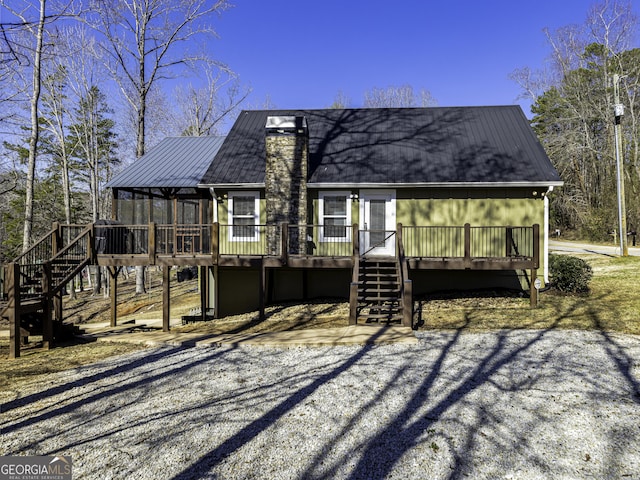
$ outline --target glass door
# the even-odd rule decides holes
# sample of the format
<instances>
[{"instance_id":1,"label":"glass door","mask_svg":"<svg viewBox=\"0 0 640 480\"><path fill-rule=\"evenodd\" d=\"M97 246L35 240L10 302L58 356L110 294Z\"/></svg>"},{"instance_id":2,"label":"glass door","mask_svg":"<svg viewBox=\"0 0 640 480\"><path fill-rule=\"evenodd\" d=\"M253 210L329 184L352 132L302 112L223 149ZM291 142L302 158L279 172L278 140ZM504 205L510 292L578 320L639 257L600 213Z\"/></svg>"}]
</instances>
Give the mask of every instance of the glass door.
<instances>
[{"instance_id":1,"label":"glass door","mask_svg":"<svg viewBox=\"0 0 640 480\"><path fill-rule=\"evenodd\" d=\"M363 255L395 256L395 231L396 227L395 222L395 191L362 191L360 197L360 230L364 233L361 235L360 252Z\"/></svg>"}]
</instances>

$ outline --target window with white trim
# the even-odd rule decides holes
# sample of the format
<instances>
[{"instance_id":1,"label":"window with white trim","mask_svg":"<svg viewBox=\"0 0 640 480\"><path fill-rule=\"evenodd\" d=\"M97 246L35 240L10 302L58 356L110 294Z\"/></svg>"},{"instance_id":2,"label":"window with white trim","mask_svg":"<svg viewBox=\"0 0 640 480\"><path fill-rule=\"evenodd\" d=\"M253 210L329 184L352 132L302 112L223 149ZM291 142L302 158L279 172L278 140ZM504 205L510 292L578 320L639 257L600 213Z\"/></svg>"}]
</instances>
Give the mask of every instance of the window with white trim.
<instances>
[{"instance_id":1,"label":"window with white trim","mask_svg":"<svg viewBox=\"0 0 640 480\"><path fill-rule=\"evenodd\" d=\"M229 229L229 241L257 241L259 238L259 228L258 230L260 199L259 192L230 192L228 195L228 200L229 223L231 226Z\"/></svg>"},{"instance_id":2,"label":"window with white trim","mask_svg":"<svg viewBox=\"0 0 640 480\"><path fill-rule=\"evenodd\" d=\"M351 242L351 199L350 192L319 192L319 221L321 226L319 240L326 242Z\"/></svg>"}]
</instances>

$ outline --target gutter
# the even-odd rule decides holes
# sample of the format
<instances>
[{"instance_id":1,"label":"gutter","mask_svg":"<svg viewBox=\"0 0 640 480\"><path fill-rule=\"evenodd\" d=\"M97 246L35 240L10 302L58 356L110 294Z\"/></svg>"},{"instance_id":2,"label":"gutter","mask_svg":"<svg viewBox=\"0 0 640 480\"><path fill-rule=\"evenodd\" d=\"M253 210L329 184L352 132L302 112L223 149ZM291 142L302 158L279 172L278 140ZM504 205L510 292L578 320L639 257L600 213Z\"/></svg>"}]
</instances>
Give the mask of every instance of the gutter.
<instances>
[{"instance_id":1,"label":"gutter","mask_svg":"<svg viewBox=\"0 0 640 480\"><path fill-rule=\"evenodd\" d=\"M411 183L360 183L356 182L348 183L331 183L327 182L313 183L307 183L307 188L314 189L349 189L358 188L363 189L370 188L374 189L415 188L550 188L563 186L564 182L560 181L555 182L543 181L537 182L441 182L427 183L423 182ZM215 184L198 184L197 188L246 189L265 188L265 183L217 183Z\"/></svg>"}]
</instances>

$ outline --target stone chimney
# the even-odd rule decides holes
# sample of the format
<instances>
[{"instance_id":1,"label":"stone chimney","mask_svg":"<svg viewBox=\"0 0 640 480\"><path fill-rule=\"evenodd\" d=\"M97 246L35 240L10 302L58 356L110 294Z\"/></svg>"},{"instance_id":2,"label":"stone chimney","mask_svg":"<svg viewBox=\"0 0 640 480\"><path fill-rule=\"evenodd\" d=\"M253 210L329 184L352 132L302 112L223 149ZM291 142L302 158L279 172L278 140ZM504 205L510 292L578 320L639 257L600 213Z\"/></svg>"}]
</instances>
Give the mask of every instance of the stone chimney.
<instances>
[{"instance_id":1,"label":"stone chimney","mask_svg":"<svg viewBox=\"0 0 640 480\"><path fill-rule=\"evenodd\" d=\"M291 225L307 224L307 185L308 163L308 128L306 118L302 116L268 116L265 127L266 133L266 156L265 189L266 219L268 225L279 225L285 222ZM299 252L305 252L306 239L305 234L297 228L291 228L289 236L291 253L299 253L294 251L297 247ZM270 228L267 233L267 253L274 254L279 251L280 228L276 232Z\"/></svg>"}]
</instances>

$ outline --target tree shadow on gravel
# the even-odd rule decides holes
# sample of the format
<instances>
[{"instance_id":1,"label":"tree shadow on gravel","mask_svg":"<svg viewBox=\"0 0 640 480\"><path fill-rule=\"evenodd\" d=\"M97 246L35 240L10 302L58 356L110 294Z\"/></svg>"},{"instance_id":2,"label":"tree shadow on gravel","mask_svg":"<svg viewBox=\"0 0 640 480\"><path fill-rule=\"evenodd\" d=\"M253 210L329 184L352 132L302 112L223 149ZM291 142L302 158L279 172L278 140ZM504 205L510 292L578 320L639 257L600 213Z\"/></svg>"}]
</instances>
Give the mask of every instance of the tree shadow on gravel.
<instances>
[{"instance_id":1,"label":"tree shadow on gravel","mask_svg":"<svg viewBox=\"0 0 640 480\"><path fill-rule=\"evenodd\" d=\"M334 368L329 372L316 378L313 382L287 397L262 416L244 427L231 437L209 452L198 461L172 478L176 479L199 478L205 472L213 467L220 461L232 454L254 438L260 432L265 430L315 392L323 385L346 371L366 356L373 347L370 345L366 345L346 361ZM371 336L371 344L381 333L380 331Z\"/></svg>"},{"instance_id":2,"label":"tree shadow on gravel","mask_svg":"<svg viewBox=\"0 0 640 480\"><path fill-rule=\"evenodd\" d=\"M298 406L304 412L319 390L327 388L352 388L344 398L356 403L357 409L348 417L325 415L333 406L316 409L321 423L333 422L332 428L321 433L317 423L300 423L300 428L319 429L302 432L318 442L292 479L380 479L394 476L409 454L430 462L445 461L437 476L430 471L412 470L412 475L435 478L473 478L481 461L497 463L480 455L487 450L500 457L501 477L507 472L547 478L557 476L598 477L598 472L589 471L595 452L582 451L584 470L556 470L537 442L551 440L534 436L541 424L560 429L565 409L581 409L575 394L606 397L587 404L595 410L586 412L592 420L600 418L599 406L622 400L638 405L640 388L632 353L611 334L599 331L602 341L590 346L577 341L549 349L548 337L565 334L554 328L542 330L506 330L480 334L464 332L464 327L454 332L424 332L421 344L398 350L375 346L361 347L322 363L324 349L307 355L316 357L298 368L286 368L276 350L248 349L235 356L236 348L220 348L185 355L185 349L167 348L137 354L129 360L115 358L96 373L5 404L3 412L45 401L33 415L3 419L2 434L26 435L18 453L57 454L61 452L106 448L131 455L126 447L146 443L150 452L161 452L169 448L188 448L187 437L197 445L208 445L208 451L186 458L179 471L164 469L163 478L216 478L218 468L226 468L247 444L261 445L260 435L279 426L279 422L297 422L289 417ZM157 397L157 384L167 384L174 392L191 383L187 373L201 365L207 370L198 377L205 390L192 401L180 399L172 405ZM597 376L575 356L580 348L599 348L613 368L618 384L610 385L608 376ZM273 354L273 368L280 368L277 384L256 381L250 366ZM599 460L605 472L618 475L626 459L613 440L604 449L609 455ZM145 404L145 413L103 425L98 418L118 416L136 402L148 402L151 397L157 401ZM122 478L135 475L145 459L107 465ZM237 471L237 479L261 475L260 454L252 460ZM207 437L207 426L233 422L229 435ZM582 306L578 299L554 317L555 328ZM534 395L533 409L499 403ZM383 413L388 419L370 432L366 429L369 417ZM637 432L615 431L616 422L607 422L613 436L637 439ZM65 425L49 431L31 428L49 419ZM85 477L104 473L104 464L86 465ZM266 444L264 455L278 454L277 447ZM362 443L352 443L353 432L361 433ZM523 461L534 470L517 473ZM393 361L397 369L385 373L385 366ZM573 387L562 384L562 378L574 379ZM287 356L289 365L298 365L296 356ZM68 393L58 406L54 397ZM194 440L191 433L200 431L205 435ZM393 409L389 400L403 400ZM467 324L473 323L472 312L467 314ZM594 325L598 326L598 315L592 312ZM576 384L585 385L581 391L572 390ZM517 414L518 424L507 424ZM96 405L95 415L85 412ZM60 435L62 442L48 441ZM167 419L173 427L164 429ZM475 335L472 342L464 335ZM208 372L225 372L222 376Z\"/></svg>"},{"instance_id":3,"label":"tree shadow on gravel","mask_svg":"<svg viewBox=\"0 0 640 480\"><path fill-rule=\"evenodd\" d=\"M479 345L474 349L481 352L474 365L460 377L446 379L448 366L461 354L458 350L463 328L452 334L439 348L437 357L400 411L380 430L371 432L365 444L329 464L326 460L334 446L332 439L322 439L322 447L308 463L308 467L295 478L329 479L343 476L342 466L357 460L347 479L384 479L393 475L394 469L403 456L419 445L427 445L433 455L447 451L450 455L449 473L442 478L460 478L473 476L475 459L467 452L473 452L481 442L488 442L500 452L505 445L514 448L516 457L525 458L538 474L553 476L554 472L545 456L531 451L534 442L528 434L540 424L553 422L552 414L545 411L529 411L516 427L501 426L503 420L491 406L474 405L473 394L480 388L492 388L507 394L521 394L535 388L537 382L543 380L549 363L558 363L557 352L546 351L541 345L563 319L573 314L580 302L576 302L558 315L553 328L525 333L523 340L514 342L522 331L510 330L496 332L491 338L492 345ZM176 479L197 478L213 478L209 472L260 434L277 423L279 419L306 400L323 385L335 379L366 358L371 349L366 347L328 372L316 378L308 385L287 396L259 418L240 429L232 436L172 478ZM384 401L386 393L404 381L402 368L359 411L331 437L337 442L352 429L362 428L362 419L373 412L375 406ZM442 429L442 420L467 403L477 407L471 424L462 424L466 436L455 438ZM605 387L586 373L574 370L574 364L554 365L551 372L576 376L595 390ZM631 360L612 348L609 353L614 355L622 373L637 393L637 381L630 372ZM620 467L618 460L611 460L611 472ZM541 392L552 397L556 391ZM384 357L379 366L384 369ZM446 419L455 423L457 419Z\"/></svg>"},{"instance_id":4,"label":"tree shadow on gravel","mask_svg":"<svg viewBox=\"0 0 640 480\"><path fill-rule=\"evenodd\" d=\"M451 387L444 397L425 411L424 407L430 397L438 397L440 392L434 390L436 379L445 372L442 367L446 358L459 338L459 331L441 351L440 356L426 376L413 397L408 399L405 407L385 429L376 433L369 440L356 466L351 472L348 479L383 479L392 474L393 468L405 453L429 436L445 443L449 451L453 452L449 475L440 478L470 478L474 476L474 459L472 453L480 437L493 435L496 446L515 445L518 452L503 451L506 457L515 453L526 456L533 467L550 478L556 474L550 466L547 457L531 455L529 434L538 423L548 421L542 411L516 430L509 429L509 438L502 438L492 425L499 425L503 420L482 407L472 428L466 427L467 437L463 445L455 444L454 439L443 432L437 434L437 423L455 406L464 402L480 387L491 384L498 386L497 374L512 364L522 364L522 358L530 358L526 363L532 373L525 376L515 375L508 383L508 391L517 392L537 383L540 370L550 359L538 352L531 354L537 345L578 306L577 300L571 309L557 316L554 327L536 332L529 340L515 348L507 346L508 337L518 331L505 331L498 334L494 346L484 354L475 367L456 382L452 382ZM606 332L599 330L604 340L604 347L610 360L616 366L620 376L626 380L633 402L640 403L640 384L631 371L633 360L617 342ZM611 387L597 378L571 371L571 365L554 366L556 372L564 371L580 377L584 384L593 386L596 391L607 391ZM618 453L615 443L608 451L612 453L609 458L602 460L609 463L608 471L615 472L624 465L623 461L614 459ZM310 470L299 478L331 478L331 473L319 475ZM596 314L591 311L591 319L596 327L601 326ZM434 441L430 445L434 453L444 448ZM584 462L590 461L590 453L585 453ZM547 395L553 398L553 391L548 391ZM593 412L596 419L601 412Z\"/></svg>"},{"instance_id":5,"label":"tree shadow on gravel","mask_svg":"<svg viewBox=\"0 0 640 480\"><path fill-rule=\"evenodd\" d=\"M74 401L72 396L66 394L64 405L50 409L45 409L42 413L28 417L11 424L4 423L0 424L3 435L35 424L39 422L69 413L78 408L112 395L129 390L133 390L138 386L185 372L199 365L223 355L229 349L217 349L210 355L196 361L189 361L174 365L170 368L162 367L154 368L153 363L161 361L165 363L168 357L179 355L185 348L167 348L160 349L152 353L142 352L130 361L82 378L69 382L5 403L1 408L2 413L27 405L43 401L60 394L97 383L124 373L144 368L146 373L133 382L116 384L113 388L98 389L95 394L85 396L79 393L79 398ZM109 363L115 360L110 358Z\"/></svg>"}]
</instances>

